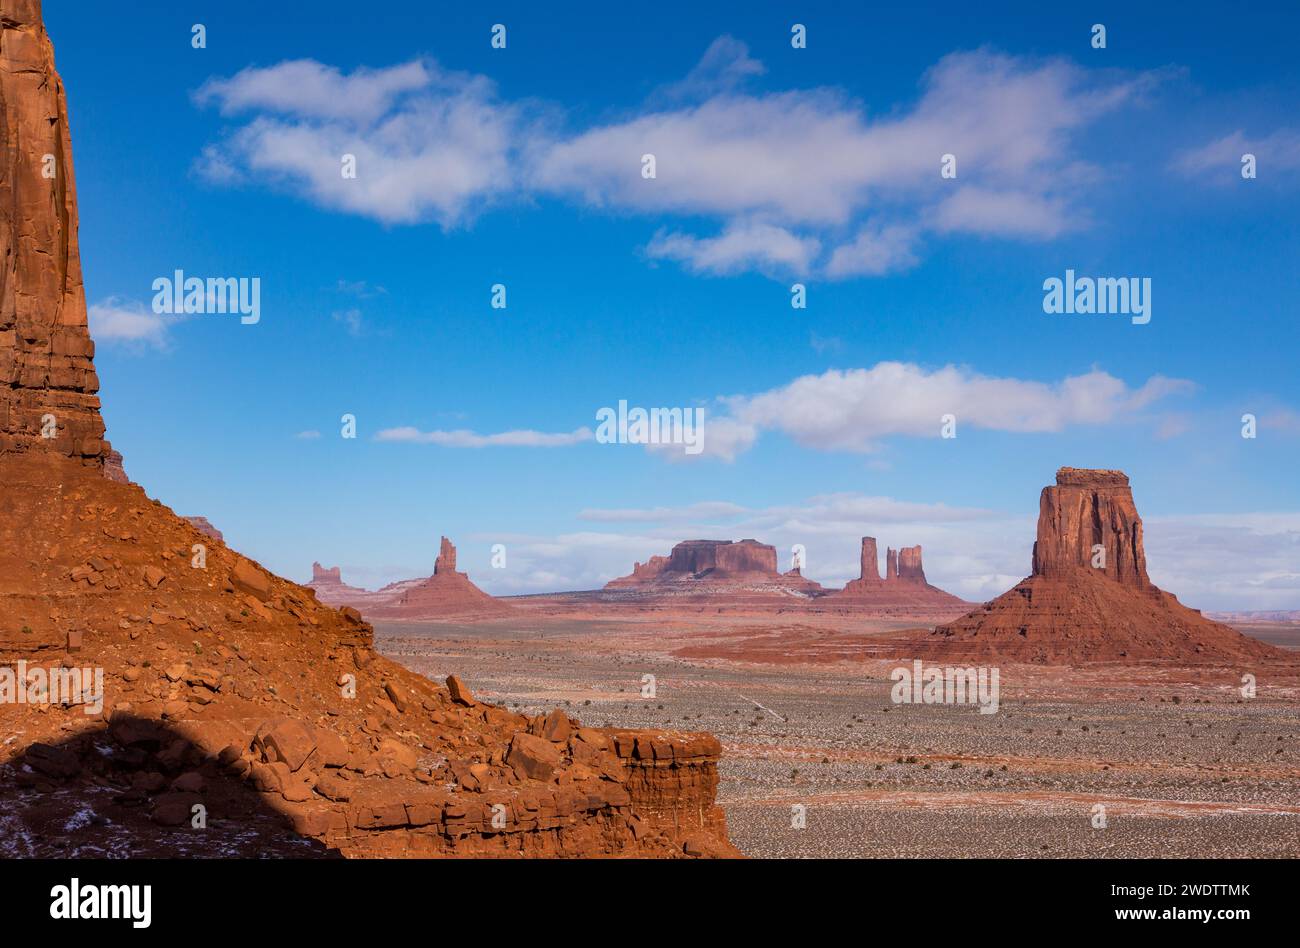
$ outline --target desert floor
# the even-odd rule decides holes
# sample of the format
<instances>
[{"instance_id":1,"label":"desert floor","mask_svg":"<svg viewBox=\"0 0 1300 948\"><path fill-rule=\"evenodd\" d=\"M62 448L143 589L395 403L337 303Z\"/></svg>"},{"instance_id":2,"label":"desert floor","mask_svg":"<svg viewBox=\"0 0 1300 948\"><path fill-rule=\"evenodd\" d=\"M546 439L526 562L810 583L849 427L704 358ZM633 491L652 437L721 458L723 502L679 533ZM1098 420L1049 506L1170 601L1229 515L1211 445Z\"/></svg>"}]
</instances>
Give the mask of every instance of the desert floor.
<instances>
[{"instance_id":1,"label":"desert floor","mask_svg":"<svg viewBox=\"0 0 1300 948\"><path fill-rule=\"evenodd\" d=\"M695 615L587 619L538 615L476 624L377 624L377 644L383 652L430 678L460 674L480 697L535 714L559 705L591 725L707 730L725 744L718 801L725 807L732 840L754 857L1300 856L1300 661L1286 669L1098 665L1085 669L1000 666L1001 706L996 714L980 714L974 706L893 704L889 671L908 661L866 657L907 622L843 618ZM1249 631L1276 644L1300 649L1300 627L1275 625ZM1239 691L1246 672L1257 676L1257 696L1245 699ZM654 675L654 698L641 697L645 675ZM802 806L806 825L795 828L796 806Z\"/></svg>"}]
</instances>

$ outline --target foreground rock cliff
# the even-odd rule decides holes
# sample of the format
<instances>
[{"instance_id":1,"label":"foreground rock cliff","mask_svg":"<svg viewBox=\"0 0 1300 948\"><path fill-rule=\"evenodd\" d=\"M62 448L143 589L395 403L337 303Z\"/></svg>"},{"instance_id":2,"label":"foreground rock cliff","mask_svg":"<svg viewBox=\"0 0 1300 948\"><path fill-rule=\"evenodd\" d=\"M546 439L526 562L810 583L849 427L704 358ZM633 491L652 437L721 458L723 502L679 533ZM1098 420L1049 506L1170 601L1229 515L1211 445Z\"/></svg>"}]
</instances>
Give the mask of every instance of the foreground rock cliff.
<instances>
[{"instance_id":1,"label":"foreground rock cliff","mask_svg":"<svg viewBox=\"0 0 1300 948\"><path fill-rule=\"evenodd\" d=\"M311 591L274 576L117 476L100 417L76 242L77 217L64 98L37 0L0 1L0 132L5 135L0 184L0 241L6 249L0 311L0 588L0 855L345 855L662 856L733 854L715 798L719 745L711 735L589 729L558 711L532 719L480 701L452 675L444 688L374 653L371 629L354 610L325 607ZM54 178L40 174L47 154L54 154Z\"/></svg>"},{"instance_id":2,"label":"foreground rock cliff","mask_svg":"<svg viewBox=\"0 0 1300 948\"><path fill-rule=\"evenodd\" d=\"M958 620L937 627L920 646L922 653L1053 663L1162 659L1186 662L1232 662L1286 658L1286 653L1208 619L1152 584L1147 572L1142 529L1127 476L1119 471L1066 468L1058 470L1055 485L1043 488L1031 575L1007 592Z\"/></svg>"}]
</instances>

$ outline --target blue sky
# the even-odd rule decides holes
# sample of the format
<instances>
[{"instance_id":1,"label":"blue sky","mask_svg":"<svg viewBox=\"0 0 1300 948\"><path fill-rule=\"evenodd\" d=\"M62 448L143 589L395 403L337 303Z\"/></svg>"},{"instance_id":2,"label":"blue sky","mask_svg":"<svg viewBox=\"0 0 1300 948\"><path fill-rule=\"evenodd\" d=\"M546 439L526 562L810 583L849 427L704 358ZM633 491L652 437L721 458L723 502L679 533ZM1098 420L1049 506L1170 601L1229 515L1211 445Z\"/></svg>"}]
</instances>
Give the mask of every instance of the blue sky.
<instances>
[{"instance_id":1,"label":"blue sky","mask_svg":"<svg viewBox=\"0 0 1300 948\"><path fill-rule=\"evenodd\" d=\"M1061 465L1123 468L1132 476L1156 580L1201 608L1300 608L1300 392L1295 370L1300 134L1294 8L1260 6L1248 14L1189 5L1135 12L1121 4L983 14L927 4L868 14L840 4L748 5L744 13L662 3L632 11L500 3L484 14L393 2L358 15L354 4L138 4L128 31L109 7L47 1L46 18L69 96L85 276L109 435L133 478L180 513L207 515L235 546L289 577L305 579L315 558L365 586L430 572L440 533L458 541L463 568L494 593L592 587L685 537L750 537L808 548L808 574L830 584L850 578L863 533L895 547L922 542L931 579L971 599L995 595L1027 572L1038 493ZM705 408L705 451L699 459L590 440L597 409L618 404ZM261 321L152 314L152 281L179 268L189 275L260 278ZM1043 281L1066 273L1151 279L1152 319L1043 313ZM489 569L489 548L506 543L507 568ZM1241 153L1256 154L1258 178L1241 178ZM1244 412L1260 419L1257 439L1240 437ZM357 178L340 175L340 154L357 154ZM340 438L342 414L357 416L358 438ZM944 413L957 416L957 438L938 437ZM807 26L807 48L791 48L791 24ZM794 282L807 286L807 309L789 305ZM494 283L507 286L507 309L489 306ZM1092 24L1106 24L1106 49L1090 46ZM957 177L940 177L942 154L956 155ZM191 47L192 24L206 26L206 49ZM656 154L656 178L641 177L644 153ZM495 23L506 25L506 49L490 46Z\"/></svg>"}]
</instances>

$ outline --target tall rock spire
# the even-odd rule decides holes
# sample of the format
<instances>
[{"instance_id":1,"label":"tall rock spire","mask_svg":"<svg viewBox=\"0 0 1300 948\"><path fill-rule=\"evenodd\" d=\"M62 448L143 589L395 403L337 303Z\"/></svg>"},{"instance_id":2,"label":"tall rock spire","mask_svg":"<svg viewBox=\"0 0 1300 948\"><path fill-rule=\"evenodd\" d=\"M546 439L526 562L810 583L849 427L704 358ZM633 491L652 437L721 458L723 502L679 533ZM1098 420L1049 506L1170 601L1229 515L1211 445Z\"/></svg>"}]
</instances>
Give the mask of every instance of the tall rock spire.
<instances>
[{"instance_id":1,"label":"tall rock spire","mask_svg":"<svg viewBox=\"0 0 1300 948\"><path fill-rule=\"evenodd\" d=\"M456 548L447 537L441 536L440 552L435 561L434 574L438 575L456 572Z\"/></svg>"},{"instance_id":2,"label":"tall rock spire","mask_svg":"<svg viewBox=\"0 0 1300 948\"><path fill-rule=\"evenodd\" d=\"M861 541L860 562L860 574L859 581L865 583L879 582L880 580L877 544L875 537L863 537Z\"/></svg>"},{"instance_id":3,"label":"tall rock spire","mask_svg":"<svg viewBox=\"0 0 1300 948\"><path fill-rule=\"evenodd\" d=\"M52 45L44 29L39 0L4 0L0 16L0 179L0 453L45 450L80 459L100 468L111 451L105 440L98 396L99 382L93 366L94 345L89 335L78 243L78 213L64 87L54 65Z\"/></svg>"}]
</instances>

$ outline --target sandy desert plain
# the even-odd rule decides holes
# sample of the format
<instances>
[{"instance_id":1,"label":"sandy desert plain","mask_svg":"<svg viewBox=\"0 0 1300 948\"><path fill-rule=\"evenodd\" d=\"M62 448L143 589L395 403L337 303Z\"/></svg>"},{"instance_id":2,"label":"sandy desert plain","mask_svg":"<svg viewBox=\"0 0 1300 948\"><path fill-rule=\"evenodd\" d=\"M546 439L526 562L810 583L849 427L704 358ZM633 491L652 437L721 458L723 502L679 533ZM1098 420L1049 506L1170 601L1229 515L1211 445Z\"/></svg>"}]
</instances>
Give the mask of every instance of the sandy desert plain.
<instances>
[{"instance_id":1,"label":"sandy desert plain","mask_svg":"<svg viewBox=\"0 0 1300 948\"><path fill-rule=\"evenodd\" d=\"M733 844L750 857L1269 857L1300 856L1300 672L1259 678L1256 698L1242 698L1240 669L1211 665L1173 668L1166 663L1101 664L1085 667L1001 665L1001 706L996 714L980 714L974 706L894 704L889 672L904 661L872 657L874 648L890 653L891 632L918 625L903 619L682 610L594 619L562 614L521 597L519 618L468 623L376 622L376 645L382 653L431 678L456 672L483 698L532 716L558 706L597 726L670 728L714 733L723 743L718 796ZM1275 623L1240 627L1247 633L1289 650L1300 646L1300 625ZM644 675L654 675L655 697L641 697ZM796 804L804 806L805 827L793 828Z\"/></svg>"}]
</instances>

